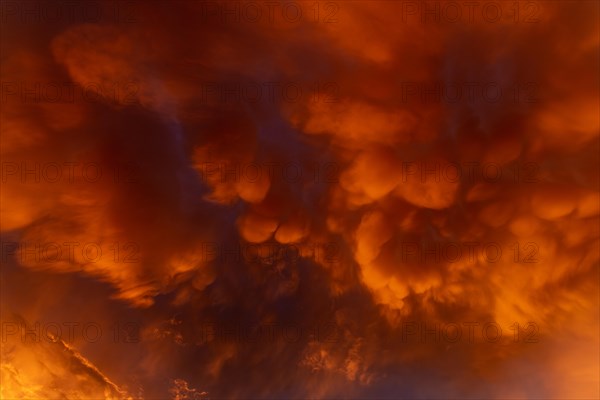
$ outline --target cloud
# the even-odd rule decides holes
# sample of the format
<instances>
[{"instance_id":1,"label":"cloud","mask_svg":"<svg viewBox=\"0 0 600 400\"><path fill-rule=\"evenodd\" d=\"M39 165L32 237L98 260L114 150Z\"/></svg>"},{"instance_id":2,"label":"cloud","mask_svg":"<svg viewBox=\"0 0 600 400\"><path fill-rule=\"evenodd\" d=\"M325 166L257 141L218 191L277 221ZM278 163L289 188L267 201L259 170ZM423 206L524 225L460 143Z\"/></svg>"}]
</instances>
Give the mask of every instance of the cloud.
<instances>
[{"instance_id":1,"label":"cloud","mask_svg":"<svg viewBox=\"0 0 600 400\"><path fill-rule=\"evenodd\" d=\"M103 339L25 343L3 316L3 382L9 395L117 398L283 398L572 397L597 397L597 369L599 232L598 159L598 6L591 3L517 3L519 14L503 3L470 9L459 4L460 21L453 21L446 3L394 2L304 3L175 2L156 4L102 4L100 21L81 16L28 23L8 5L2 43L2 216L3 298L3 312L21 315L31 328L37 322L94 322L103 327ZM500 7L501 15L495 21L489 7Z\"/></svg>"}]
</instances>

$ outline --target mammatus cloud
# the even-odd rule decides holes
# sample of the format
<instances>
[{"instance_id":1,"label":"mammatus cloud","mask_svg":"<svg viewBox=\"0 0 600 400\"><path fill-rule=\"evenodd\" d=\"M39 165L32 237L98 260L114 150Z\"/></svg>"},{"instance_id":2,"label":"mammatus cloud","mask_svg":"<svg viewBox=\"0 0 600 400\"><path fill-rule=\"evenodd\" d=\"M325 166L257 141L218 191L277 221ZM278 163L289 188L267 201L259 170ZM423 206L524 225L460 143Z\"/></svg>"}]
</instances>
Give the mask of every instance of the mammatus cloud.
<instances>
[{"instance_id":1,"label":"mammatus cloud","mask_svg":"<svg viewBox=\"0 0 600 400\"><path fill-rule=\"evenodd\" d=\"M450 3L401 1L397 2L107 2L82 5L3 2L2 51L2 389L3 398L168 398L179 399L240 398L598 398L599 275L599 7L591 2Z\"/></svg>"}]
</instances>

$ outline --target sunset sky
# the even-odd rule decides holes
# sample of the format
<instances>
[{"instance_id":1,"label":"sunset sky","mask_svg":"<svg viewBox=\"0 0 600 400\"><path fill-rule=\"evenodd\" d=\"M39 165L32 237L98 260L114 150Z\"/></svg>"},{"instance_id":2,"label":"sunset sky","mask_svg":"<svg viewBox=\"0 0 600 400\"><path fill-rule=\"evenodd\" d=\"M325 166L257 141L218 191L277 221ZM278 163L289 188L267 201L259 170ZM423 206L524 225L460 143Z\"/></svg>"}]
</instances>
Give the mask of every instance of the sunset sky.
<instances>
[{"instance_id":1,"label":"sunset sky","mask_svg":"<svg viewBox=\"0 0 600 400\"><path fill-rule=\"evenodd\" d=\"M182 400L237 399L600 399L600 3L593 1L196 1L30 1L2 0L0 9L1 233L1 399L159 399Z\"/></svg>"}]
</instances>

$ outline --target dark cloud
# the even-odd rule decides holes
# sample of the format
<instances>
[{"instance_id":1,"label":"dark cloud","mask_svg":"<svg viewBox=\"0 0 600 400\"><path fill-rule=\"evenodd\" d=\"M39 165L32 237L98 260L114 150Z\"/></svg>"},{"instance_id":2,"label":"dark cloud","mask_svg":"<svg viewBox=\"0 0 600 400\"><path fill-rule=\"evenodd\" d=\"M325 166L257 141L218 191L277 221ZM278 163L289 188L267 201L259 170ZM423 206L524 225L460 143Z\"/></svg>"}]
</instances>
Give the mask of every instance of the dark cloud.
<instances>
[{"instance_id":1,"label":"dark cloud","mask_svg":"<svg viewBox=\"0 0 600 400\"><path fill-rule=\"evenodd\" d=\"M504 2L473 9L459 3L460 21L450 21L447 2L262 3L177 1L173 2L107 2L88 5L4 2L2 18L2 364L3 396L44 398L400 398L580 398L598 396L598 134L598 6L589 2L518 2L518 13ZM497 21L489 7L501 8Z\"/></svg>"}]
</instances>

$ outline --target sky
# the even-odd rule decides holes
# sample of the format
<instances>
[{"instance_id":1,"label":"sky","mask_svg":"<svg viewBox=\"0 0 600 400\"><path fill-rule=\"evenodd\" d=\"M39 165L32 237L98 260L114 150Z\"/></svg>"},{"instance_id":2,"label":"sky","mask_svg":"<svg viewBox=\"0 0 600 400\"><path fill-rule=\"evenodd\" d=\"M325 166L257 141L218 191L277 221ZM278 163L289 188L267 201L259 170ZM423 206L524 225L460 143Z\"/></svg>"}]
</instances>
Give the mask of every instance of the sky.
<instances>
[{"instance_id":1,"label":"sky","mask_svg":"<svg viewBox=\"0 0 600 400\"><path fill-rule=\"evenodd\" d=\"M600 5L593 1L146 1L5 1L0 7L1 311L1 399L595 399L600 397L600 159Z\"/></svg>"}]
</instances>

